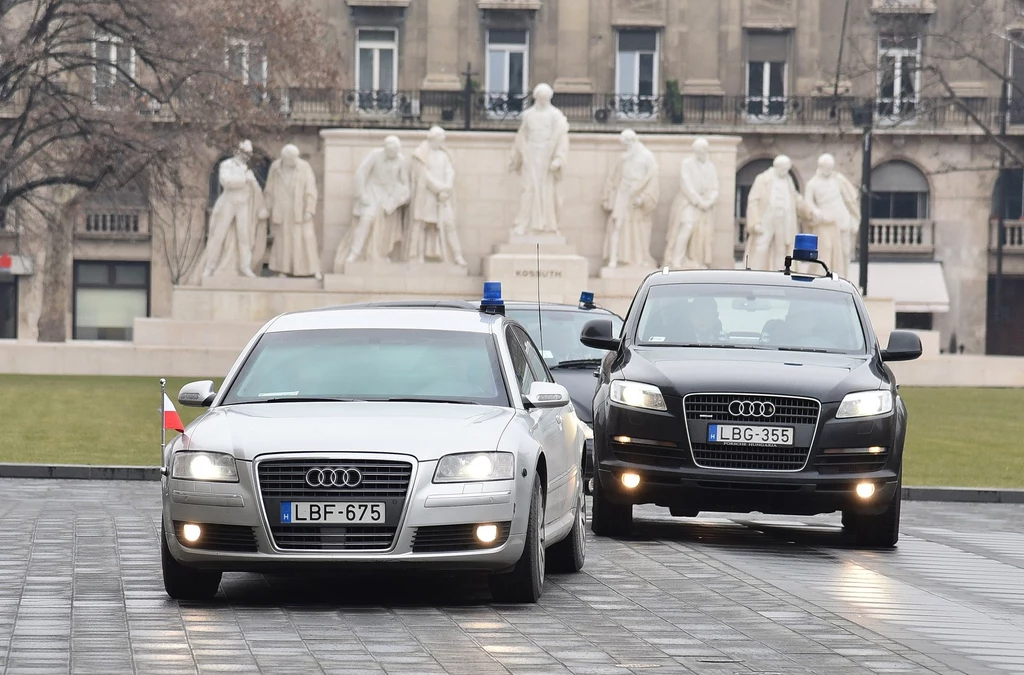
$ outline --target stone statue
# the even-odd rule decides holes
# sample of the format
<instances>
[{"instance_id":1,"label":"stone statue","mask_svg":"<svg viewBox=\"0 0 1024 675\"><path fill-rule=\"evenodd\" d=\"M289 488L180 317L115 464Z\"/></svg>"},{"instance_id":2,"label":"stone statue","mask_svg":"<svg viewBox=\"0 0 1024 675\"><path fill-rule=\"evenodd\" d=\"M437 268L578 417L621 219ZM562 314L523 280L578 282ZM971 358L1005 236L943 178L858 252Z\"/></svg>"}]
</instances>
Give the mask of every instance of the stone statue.
<instances>
[{"instance_id":1,"label":"stone statue","mask_svg":"<svg viewBox=\"0 0 1024 675\"><path fill-rule=\"evenodd\" d=\"M318 199L318 193L315 175L309 163L301 158L299 148L292 144L287 144L282 148L280 158L274 161L270 168L264 192L266 207L270 215L270 224L274 231L274 241L269 260L269 268L281 276L312 277L322 279L319 250L313 221Z\"/></svg>"},{"instance_id":2,"label":"stone statue","mask_svg":"<svg viewBox=\"0 0 1024 675\"><path fill-rule=\"evenodd\" d=\"M716 168L710 160L708 141L699 137L692 144L692 154L682 161L680 180L680 190L673 203L670 213L669 232L663 265L677 269L708 269L712 265L714 225L713 212L719 198L719 184Z\"/></svg>"},{"instance_id":3,"label":"stone statue","mask_svg":"<svg viewBox=\"0 0 1024 675\"><path fill-rule=\"evenodd\" d=\"M335 269L341 269L345 262L364 260L389 263L392 250L402 239L402 208L410 200L410 184L407 160L401 150L401 143L397 136L390 135L385 138L383 147L371 151L359 166L355 175L356 199L353 210L354 224L339 247L335 265Z\"/></svg>"},{"instance_id":4,"label":"stone statue","mask_svg":"<svg viewBox=\"0 0 1024 675\"><path fill-rule=\"evenodd\" d=\"M790 175L791 160L783 154L775 158L772 167L756 177L749 193L746 217L746 227L747 235L745 257L746 268L757 270L778 270L783 268L785 256L791 254L800 218L814 218L814 213L797 191Z\"/></svg>"},{"instance_id":5,"label":"stone statue","mask_svg":"<svg viewBox=\"0 0 1024 675\"><path fill-rule=\"evenodd\" d=\"M427 138L417 148L412 156L411 178L412 192L410 214L410 230L407 242L406 259L423 263L428 259L454 263L460 266L468 265L463 257L455 225L455 207L454 188L455 174L453 157L445 145L445 130L435 125L428 131Z\"/></svg>"},{"instance_id":6,"label":"stone statue","mask_svg":"<svg viewBox=\"0 0 1024 675\"><path fill-rule=\"evenodd\" d=\"M622 265L652 268L656 264L650 253L650 245L652 226L652 216L659 199L659 167L653 153L645 147L633 130L627 129L621 133L620 140L625 149L606 182L603 198L603 207L609 214L604 250L604 259L608 267L613 268Z\"/></svg>"},{"instance_id":7,"label":"stone statue","mask_svg":"<svg viewBox=\"0 0 1024 675\"><path fill-rule=\"evenodd\" d=\"M808 205L820 213L820 218L809 222L806 230L818 236L818 256L838 277L847 278L852 257L852 237L859 229L860 220L859 189L841 173L835 171L835 158L830 154L822 154L818 160L816 173L807 183L803 193Z\"/></svg>"},{"instance_id":8,"label":"stone statue","mask_svg":"<svg viewBox=\"0 0 1024 675\"><path fill-rule=\"evenodd\" d=\"M510 171L519 173L521 177L521 194L520 209L514 223L513 234L558 234L561 206L560 185L569 149L569 124L564 114L551 104L553 90L548 84L540 84L533 91L534 104L522 114L520 126L516 135L510 162Z\"/></svg>"},{"instance_id":9,"label":"stone statue","mask_svg":"<svg viewBox=\"0 0 1024 675\"><path fill-rule=\"evenodd\" d=\"M208 277L217 274L228 273L233 270L242 276L255 277L254 268L261 267L266 244L266 231L265 222L269 214L264 207L263 194L255 175L248 165L253 153L251 141L245 140L238 145L234 156L222 161L218 169L219 181L223 191L215 202L210 218L208 243L204 254L203 276Z\"/></svg>"}]
</instances>

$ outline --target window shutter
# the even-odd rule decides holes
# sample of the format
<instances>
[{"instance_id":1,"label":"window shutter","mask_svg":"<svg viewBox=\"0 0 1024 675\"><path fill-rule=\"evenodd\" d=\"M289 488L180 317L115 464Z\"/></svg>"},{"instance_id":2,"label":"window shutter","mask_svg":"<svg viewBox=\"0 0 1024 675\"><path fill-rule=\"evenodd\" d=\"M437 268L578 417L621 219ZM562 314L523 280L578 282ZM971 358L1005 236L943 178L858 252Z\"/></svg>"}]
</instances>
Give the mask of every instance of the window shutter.
<instances>
[{"instance_id":1,"label":"window shutter","mask_svg":"<svg viewBox=\"0 0 1024 675\"><path fill-rule=\"evenodd\" d=\"M789 34L784 32L747 32L747 61L752 62L788 62L788 54Z\"/></svg>"}]
</instances>

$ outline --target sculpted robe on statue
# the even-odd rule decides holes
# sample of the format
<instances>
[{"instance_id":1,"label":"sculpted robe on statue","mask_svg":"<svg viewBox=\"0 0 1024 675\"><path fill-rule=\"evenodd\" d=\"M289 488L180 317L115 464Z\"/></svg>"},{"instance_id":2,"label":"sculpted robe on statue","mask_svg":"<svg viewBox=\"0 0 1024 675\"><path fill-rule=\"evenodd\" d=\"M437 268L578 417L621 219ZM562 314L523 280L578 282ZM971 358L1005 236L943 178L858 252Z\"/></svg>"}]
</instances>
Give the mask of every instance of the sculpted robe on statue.
<instances>
[{"instance_id":1,"label":"sculpted robe on statue","mask_svg":"<svg viewBox=\"0 0 1024 675\"><path fill-rule=\"evenodd\" d=\"M281 155L270 167L264 192L264 196L274 234L274 241L269 260L269 268L282 276L290 275L298 277L313 276L318 279L322 279L319 250L313 220L318 199L318 193L315 175L310 164L301 158L299 148L289 143L282 148Z\"/></svg>"},{"instance_id":2,"label":"sculpted robe on statue","mask_svg":"<svg viewBox=\"0 0 1024 675\"><path fill-rule=\"evenodd\" d=\"M773 166L756 177L749 193L746 217L747 238L746 242L745 261L747 268L755 270L778 270L783 268L785 256L791 253L800 218L814 218L814 213L797 191L790 175L791 161L784 155L780 155L773 161Z\"/></svg>"},{"instance_id":3,"label":"sculpted robe on statue","mask_svg":"<svg viewBox=\"0 0 1024 675\"><path fill-rule=\"evenodd\" d=\"M834 170L835 162L833 155L824 154L819 157L817 173L807 183L804 196L809 206L817 210L821 216L808 223L805 230L818 236L818 256L838 277L847 278L852 257L852 239L859 229L860 220L859 189L844 176Z\"/></svg>"},{"instance_id":4,"label":"sculpted robe on statue","mask_svg":"<svg viewBox=\"0 0 1024 675\"><path fill-rule=\"evenodd\" d=\"M674 200L670 214L669 232L663 265L677 269L709 269L712 264L714 226L713 213L719 197L719 184L716 170L710 159L708 142L700 137L692 145L693 154L682 161L680 179L680 191Z\"/></svg>"},{"instance_id":5,"label":"sculpted robe on statue","mask_svg":"<svg viewBox=\"0 0 1024 675\"><path fill-rule=\"evenodd\" d=\"M410 200L410 185L406 158L401 152L401 141L395 136L388 136L384 142L384 147L371 151L358 168L355 177L357 198L353 209L354 224L339 247L335 265L335 269L341 269L345 262L364 260L375 262L390 262L391 252L402 239L402 208Z\"/></svg>"},{"instance_id":6,"label":"sculpted robe on statue","mask_svg":"<svg viewBox=\"0 0 1024 675\"><path fill-rule=\"evenodd\" d=\"M659 169L655 156L641 143L634 130L624 130L619 138L626 149L607 179L604 192L603 207L609 214L604 249L604 259L608 267L629 266L654 267L655 262L650 253L650 245L652 226L652 215L659 200Z\"/></svg>"},{"instance_id":7,"label":"sculpted robe on statue","mask_svg":"<svg viewBox=\"0 0 1024 675\"><path fill-rule=\"evenodd\" d=\"M460 266L466 266L455 226L455 206L454 189L455 175L454 164L451 154L445 145L445 130L436 126L429 129L427 139L420 144L412 156L412 173L411 223L406 255L407 259L422 263L426 261L453 262Z\"/></svg>"},{"instance_id":8,"label":"sculpted robe on statue","mask_svg":"<svg viewBox=\"0 0 1024 675\"><path fill-rule=\"evenodd\" d=\"M210 218L207 246L204 255L203 276L208 277L217 274L234 273L250 277L256 276L253 270L261 267L266 244L266 231L265 224L268 214L264 206L262 191L254 174L248 165L254 148L249 140L240 143L234 156L221 162L218 171L219 183L223 191L215 202Z\"/></svg>"},{"instance_id":9,"label":"sculpted robe on statue","mask_svg":"<svg viewBox=\"0 0 1024 675\"><path fill-rule=\"evenodd\" d=\"M558 234L561 207L560 184L569 149L569 125L566 116L551 104L553 90L546 84L539 84L533 92L534 104L522 114L520 127L516 135L509 170L520 173L522 189L519 212L515 220L513 234Z\"/></svg>"}]
</instances>

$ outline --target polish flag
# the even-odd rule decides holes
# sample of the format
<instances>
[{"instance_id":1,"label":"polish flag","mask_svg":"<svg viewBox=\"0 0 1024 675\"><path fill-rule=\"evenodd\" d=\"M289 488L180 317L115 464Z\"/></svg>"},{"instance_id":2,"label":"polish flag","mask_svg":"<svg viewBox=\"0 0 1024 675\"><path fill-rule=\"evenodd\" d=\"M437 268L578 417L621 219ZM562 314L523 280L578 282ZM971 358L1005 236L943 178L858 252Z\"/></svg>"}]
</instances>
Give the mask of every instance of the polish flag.
<instances>
[{"instance_id":1,"label":"polish flag","mask_svg":"<svg viewBox=\"0 0 1024 675\"><path fill-rule=\"evenodd\" d=\"M172 402L166 394L163 395L163 419L164 429L169 429L184 433L184 425Z\"/></svg>"}]
</instances>

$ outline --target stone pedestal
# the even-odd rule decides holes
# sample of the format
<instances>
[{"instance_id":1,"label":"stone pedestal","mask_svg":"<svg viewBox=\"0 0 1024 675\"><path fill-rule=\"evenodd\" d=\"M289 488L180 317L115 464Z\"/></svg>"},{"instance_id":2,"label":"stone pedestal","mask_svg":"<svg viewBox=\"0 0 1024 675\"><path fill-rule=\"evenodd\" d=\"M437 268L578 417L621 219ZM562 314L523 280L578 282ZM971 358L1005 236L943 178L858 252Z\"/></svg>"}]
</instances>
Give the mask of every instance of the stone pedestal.
<instances>
[{"instance_id":1,"label":"stone pedestal","mask_svg":"<svg viewBox=\"0 0 1024 675\"><path fill-rule=\"evenodd\" d=\"M480 281L469 276L468 269L451 264L431 263L379 263L361 262L345 263L344 274L325 274L324 291L335 293L370 294L381 299L392 294L396 298L443 299L453 297L474 297L482 292L482 285Z\"/></svg>"},{"instance_id":2,"label":"stone pedestal","mask_svg":"<svg viewBox=\"0 0 1024 675\"><path fill-rule=\"evenodd\" d=\"M293 291L314 291L323 289L323 282L312 277L247 277L231 274L229 275L216 275L202 278L200 282L201 288L219 291L257 291L270 292Z\"/></svg>"},{"instance_id":3,"label":"stone pedestal","mask_svg":"<svg viewBox=\"0 0 1024 675\"><path fill-rule=\"evenodd\" d=\"M496 247L496 252L486 258L483 263L484 278L488 281L498 281L502 283L503 297L508 300L536 301L539 291L542 302L575 303L581 291L587 290L588 276L588 260L577 253L575 247L567 243L564 237L559 235L511 235L509 242Z\"/></svg>"},{"instance_id":4,"label":"stone pedestal","mask_svg":"<svg viewBox=\"0 0 1024 675\"><path fill-rule=\"evenodd\" d=\"M599 273L599 280L596 293L600 293L602 298L628 298L630 301L645 278L657 269L635 266L619 266L617 267L602 267Z\"/></svg>"}]
</instances>

